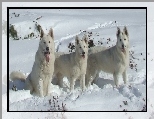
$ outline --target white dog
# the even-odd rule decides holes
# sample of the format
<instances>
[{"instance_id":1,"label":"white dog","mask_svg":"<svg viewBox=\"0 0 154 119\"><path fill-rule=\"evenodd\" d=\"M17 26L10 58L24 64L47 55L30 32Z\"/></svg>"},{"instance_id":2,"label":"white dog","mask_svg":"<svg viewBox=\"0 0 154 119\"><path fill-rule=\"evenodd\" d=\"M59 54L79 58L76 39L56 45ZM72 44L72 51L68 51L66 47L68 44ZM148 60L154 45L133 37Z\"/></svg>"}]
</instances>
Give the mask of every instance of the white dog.
<instances>
[{"instance_id":1,"label":"white dog","mask_svg":"<svg viewBox=\"0 0 154 119\"><path fill-rule=\"evenodd\" d=\"M129 65L129 36L128 31L126 27L125 26L122 32L118 26L116 35L117 37L117 41L116 45L108 49L100 51L101 52L95 52L89 55L88 57L87 66L86 81L86 85L89 86L90 86L92 81L96 78L98 77L98 73L101 71L102 71L113 74L114 81L116 86L118 87L119 83L118 82L120 73L121 75L122 73L124 83L126 84L127 80L127 69Z\"/></svg>"},{"instance_id":2,"label":"white dog","mask_svg":"<svg viewBox=\"0 0 154 119\"><path fill-rule=\"evenodd\" d=\"M14 80L17 79L22 80L25 79L26 86L25 89L31 90L30 91L30 92L35 94L41 97L49 95L49 89L51 84L52 76L54 71L54 67L55 55L54 56L55 49L54 40L53 31L51 28L48 34L44 34L43 30L41 29L40 41L38 49L35 56L35 61L33 65L31 73L30 73L26 79L25 78L25 76L20 72L15 72L15 71L10 74L10 78Z\"/></svg>"},{"instance_id":3,"label":"white dog","mask_svg":"<svg viewBox=\"0 0 154 119\"><path fill-rule=\"evenodd\" d=\"M89 55L96 53L106 50L107 48L103 46L94 46L94 47L90 47L88 51L88 57ZM96 72L95 75L93 75L93 79L91 83L92 85L94 83L96 84L99 77L99 72L98 71L91 70L91 73L92 71ZM88 65L88 63L87 63L87 66L88 68L92 68L90 64ZM88 83L89 80L85 80L86 84ZM88 70L87 73L88 73L89 69L87 69ZM89 58L89 59L91 59ZM92 59L93 60L93 59ZM88 62L88 61L87 61ZM87 76L87 75L86 75ZM92 77L91 77L92 78Z\"/></svg>"},{"instance_id":4,"label":"white dog","mask_svg":"<svg viewBox=\"0 0 154 119\"><path fill-rule=\"evenodd\" d=\"M54 73L55 75L61 83L59 84L63 85L63 77L67 77L70 83L70 91L72 92L74 89L75 81L78 79L80 79L80 85L83 91L85 88L85 77L87 65L88 49L88 45L87 36L84 36L81 41L78 36L76 36L75 41L75 48L76 48L75 52L68 54L62 54L56 57L55 64L55 71Z\"/></svg>"}]
</instances>

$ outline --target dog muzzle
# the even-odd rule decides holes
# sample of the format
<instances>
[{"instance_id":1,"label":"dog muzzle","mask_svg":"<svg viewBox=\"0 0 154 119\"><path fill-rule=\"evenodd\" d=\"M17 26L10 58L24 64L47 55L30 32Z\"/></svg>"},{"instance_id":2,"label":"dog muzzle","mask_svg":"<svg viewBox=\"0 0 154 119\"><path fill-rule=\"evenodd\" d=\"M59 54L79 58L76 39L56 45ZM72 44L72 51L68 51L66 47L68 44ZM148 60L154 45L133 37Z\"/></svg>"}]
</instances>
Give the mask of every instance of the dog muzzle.
<instances>
[{"instance_id":1,"label":"dog muzzle","mask_svg":"<svg viewBox=\"0 0 154 119\"><path fill-rule=\"evenodd\" d=\"M124 54L125 52L125 48L121 48L121 50Z\"/></svg>"},{"instance_id":2,"label":"dog muzzle","mask_svg":"<svg viewBox=\"0 0 154 119\"><path fill-rule=\"evenodd\" d=\"M85 55L83 54L81 55L84 60L85 56Z\"/></svg>"}]
</instances>

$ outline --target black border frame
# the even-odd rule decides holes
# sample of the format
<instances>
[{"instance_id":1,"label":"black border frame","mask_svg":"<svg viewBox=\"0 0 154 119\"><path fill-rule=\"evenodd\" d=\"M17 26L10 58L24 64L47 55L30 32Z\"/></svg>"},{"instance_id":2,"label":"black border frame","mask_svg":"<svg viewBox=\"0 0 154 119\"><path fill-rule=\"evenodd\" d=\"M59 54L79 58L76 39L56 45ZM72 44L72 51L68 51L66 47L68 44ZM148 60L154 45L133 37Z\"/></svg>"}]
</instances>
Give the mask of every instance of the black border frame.
<instances>
[{"instance_id":1,"label":"black border frame","mask_svg":"<svg viewBox=\"0 0 154 119\"><path fill-rule=\"evenodd\" d=\"M7 112L64 112L62 111L9 111L9 29L8 31L9 27L9 9L145 9L146 11L146 111L125 111L128 112L147 112L147 7L7 7L7 42L8 40L7 45L7 77L8 77L7 81L8 79L7 84ZM125 112L123 111L65 111L68 112Z\"/></svg>"}]
</instances>

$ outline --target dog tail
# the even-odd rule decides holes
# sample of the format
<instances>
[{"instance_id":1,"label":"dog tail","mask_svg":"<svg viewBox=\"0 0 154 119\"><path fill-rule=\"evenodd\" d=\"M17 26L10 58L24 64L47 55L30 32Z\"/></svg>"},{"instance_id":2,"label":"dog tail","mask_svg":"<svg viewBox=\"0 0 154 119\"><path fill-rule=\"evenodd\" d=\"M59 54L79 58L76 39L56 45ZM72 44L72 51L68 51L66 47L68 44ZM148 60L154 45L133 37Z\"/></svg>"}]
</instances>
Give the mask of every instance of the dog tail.
<instances>
[{"instance_id":1,"label":"dog tail","mask_svg":"<svg viewBox=\"0 0 154 119\"><path fill-rule=\"evenodd\" d=\"M12 81L17 80L25 81L26 80L26 76L21 72L17 71L13 71L12 73L11 71L10 78Z\"/></svg>"}]
</instances>

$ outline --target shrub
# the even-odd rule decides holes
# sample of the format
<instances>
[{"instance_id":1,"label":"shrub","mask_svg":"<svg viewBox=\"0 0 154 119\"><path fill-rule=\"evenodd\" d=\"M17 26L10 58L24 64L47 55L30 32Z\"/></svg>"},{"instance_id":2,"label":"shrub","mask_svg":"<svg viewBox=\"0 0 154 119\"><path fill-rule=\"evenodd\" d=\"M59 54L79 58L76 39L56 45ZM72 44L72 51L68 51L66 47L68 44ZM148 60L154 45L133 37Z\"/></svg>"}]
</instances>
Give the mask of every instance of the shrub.
<instances>
[{"instance_id":1,"label":"shrub","mask_svg":"<svg viewBox=\"0 0 154 119\"><path fill-rule=\"evenodd\" d=\"M59 97L57 96L56 98L54 95L52 101L50 98L49 102L50 106L51 106L49 110L47 111L67 111L66 106L67 105L62 102L63 103L59 104Z\"/></svg>"},{"instance_id":2,"label":"shrub","mask_svg":"<svg viewBox=\"0 0 154 119\"><path fill-rule=\"evenodd\" d=\"M38 24L36 24L36 28L38 31L39 33L41 30L41 26Z\"/></svg>"},{"instance_id":3,"label":"shrub","mask_svg":"<svg viewBox=\"0 0 154 119\"><path fill-rule=\"evenodd\" d=\"M34 33L33 32L29 34L30 37L34 37Z\"/></svg>"},{"instance_id":4,"label":"shrub","mask_svg":"<svg viewBox=\"0 0 154 119\"><path fill-rule=\"evenodd\" d=\"M13 25L11 25L9 29L9 34L10 34L12 38L16 39L17 37L17 31L15 30Z\"/></svg>"}]
</instances>

